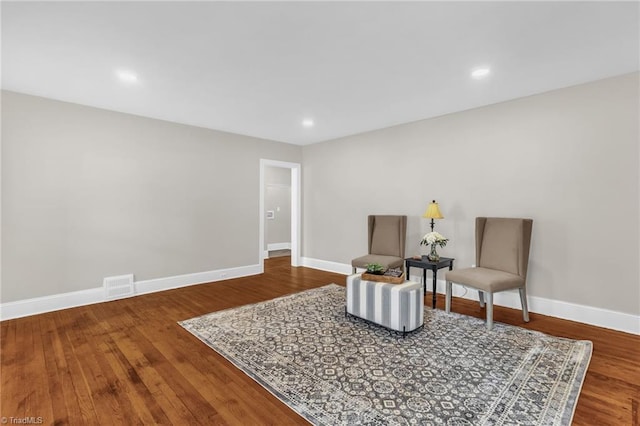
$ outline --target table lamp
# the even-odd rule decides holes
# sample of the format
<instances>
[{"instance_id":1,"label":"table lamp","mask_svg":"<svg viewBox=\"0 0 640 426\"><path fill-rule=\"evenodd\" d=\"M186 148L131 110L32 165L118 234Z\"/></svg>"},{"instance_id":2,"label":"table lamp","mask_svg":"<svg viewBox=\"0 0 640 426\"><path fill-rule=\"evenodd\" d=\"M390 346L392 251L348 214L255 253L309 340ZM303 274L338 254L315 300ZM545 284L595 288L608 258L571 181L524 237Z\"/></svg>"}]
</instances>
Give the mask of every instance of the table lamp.
<instances>
[{"instance_id":1,"label":"table lamp","mask_svg":"<svg viewBox=\"0 0 640 426\"><path fill-rule=\"evenodd\" d=\"M430 218L431 220L430 224L431 228L432 233L434 229L434 219L440 219L444 218L444 217L441 212L440 212L438 203L434 200L433 200L428 206L426 211L423 216L425 218Z\"/></svg>"}]
</instances>

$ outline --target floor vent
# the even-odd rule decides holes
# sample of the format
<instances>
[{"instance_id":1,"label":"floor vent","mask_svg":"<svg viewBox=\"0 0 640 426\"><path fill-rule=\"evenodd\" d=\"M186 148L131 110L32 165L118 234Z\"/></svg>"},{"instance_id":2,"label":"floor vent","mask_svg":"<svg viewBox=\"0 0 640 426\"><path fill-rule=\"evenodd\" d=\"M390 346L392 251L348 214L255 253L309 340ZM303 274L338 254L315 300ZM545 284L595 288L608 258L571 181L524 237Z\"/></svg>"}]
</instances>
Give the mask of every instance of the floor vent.
<instances>
[{"instance_id":1,"label":"floor vent","mask_svg":"<svg viewBox=\"0 0 640 426\"><path fill-rule=\"evenodd\" d=\"M117 299L133 295L134 293L134 277L133 273L128 275L125 275L109 277L104 278L103 285L105 292L105 299L110 300Z\"/></svg>"}]
</instances>

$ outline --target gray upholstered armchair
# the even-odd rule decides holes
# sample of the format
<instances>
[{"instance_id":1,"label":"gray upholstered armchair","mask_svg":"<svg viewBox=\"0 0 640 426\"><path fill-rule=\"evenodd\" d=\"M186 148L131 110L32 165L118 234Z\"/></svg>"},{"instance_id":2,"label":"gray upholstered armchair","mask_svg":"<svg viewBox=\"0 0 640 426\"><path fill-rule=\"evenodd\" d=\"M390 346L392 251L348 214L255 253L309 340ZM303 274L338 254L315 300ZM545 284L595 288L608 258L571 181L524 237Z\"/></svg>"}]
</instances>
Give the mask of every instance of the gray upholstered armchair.
<instances>
[{"instance_id":1,"label":"gray upholstered armchair","mask_svg":"<svg viewBox=\"0 0 640 426\"><path fill-rule=\"evenodd\" d=\"M476 267L450 271L446 272L446 311L450 313L452 293L452 282L477 289L479 293L480 306L484 306L484 296L486 293L486 319L487 329L491 331L493 324L493 293L511 289L519 289L524 321L529 321L526 293L526 282L533 220L529 219L477 217L476 222Z\"/></svg>"},{"instance_id":2,"label":"gray upholstered armchair","mask_svg":"<svg viewBox=\"0 0 640 426\"><path fill-rule=\"evenodd\" d=\"M394 268L403 267L404 262L406 235L407 216L379 215L370 215L368 218L368 248L369 254L352 260L353 273L356 273L356 268L366 268L366 264L372 263L376 263L380 264L386 268Z\"/></svg>"}]
</instances>

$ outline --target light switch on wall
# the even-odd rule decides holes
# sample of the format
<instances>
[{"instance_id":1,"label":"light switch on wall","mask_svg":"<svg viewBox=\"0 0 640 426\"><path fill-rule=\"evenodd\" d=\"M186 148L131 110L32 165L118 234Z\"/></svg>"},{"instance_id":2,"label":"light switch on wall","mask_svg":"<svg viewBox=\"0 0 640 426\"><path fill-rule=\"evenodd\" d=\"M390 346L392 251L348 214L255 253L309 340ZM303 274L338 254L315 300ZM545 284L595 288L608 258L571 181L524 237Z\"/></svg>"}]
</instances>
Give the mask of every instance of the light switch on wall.
<instances>
[{"instance_id":1,"label":"light switch on wall","mask_svg":"<svg viewBox=\"0 0 640 426\"><path fill-rule=\"evenodd\" d=\"M267 220L268 219L273 220L275 218L275 214L273 210L268 210L266 213Z\"/></svg>"}]
</instances>

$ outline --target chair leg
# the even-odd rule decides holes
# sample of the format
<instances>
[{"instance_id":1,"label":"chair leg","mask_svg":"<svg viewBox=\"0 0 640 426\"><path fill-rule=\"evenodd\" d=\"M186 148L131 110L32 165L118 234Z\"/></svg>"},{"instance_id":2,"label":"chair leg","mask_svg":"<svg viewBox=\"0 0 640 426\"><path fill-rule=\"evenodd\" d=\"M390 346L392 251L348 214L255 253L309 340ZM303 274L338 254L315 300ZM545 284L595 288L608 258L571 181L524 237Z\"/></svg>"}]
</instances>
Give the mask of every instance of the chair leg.
<instances>
[{"instance_id":1,"label":"chair leg","mask_svg":"<svg viewBox=\"0 0 640 426\"><path fill-rule=\"evenodd\" d=\"M479 290L478 291L479 303L481 308L484 308L485 304L484 297L484 292Z\"/></svg>"},{"instance_id":2,"label":"chair leg","mask_svg":"<svg viewBox=\"0 0 640 426\"><path fill-rule=\"evenodd\" d=\"M527 288L523 287L519 289L523 315L523 318L525 322L529 322L528 303L527 305L526 289Z\"/></svg>"},{"instance_id":3,"label":"chair leg","mask_svg":"<svg viewBox=\"0 0 640 426\"><path fill-rule=\"evenodd\" d=\"M487 330L492 330L493 326L493 293L491 292L487 292L486 294L487 298L486 303L486 320Z\"/></svg>"},{"instance_id":4,"label":"chair leg","mask_svg":"<svg viewBox=\"0 0 640 426\"><path fill-rule=\"evenodd\" d=\"M450 312L451 307L452 293L452 282L450 281L446 281L446 287L445 306L445 310L446 312Z\"/></svg>"}]
</instances>

